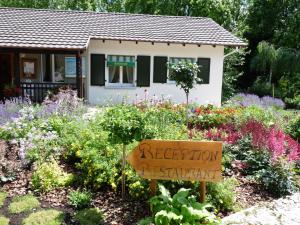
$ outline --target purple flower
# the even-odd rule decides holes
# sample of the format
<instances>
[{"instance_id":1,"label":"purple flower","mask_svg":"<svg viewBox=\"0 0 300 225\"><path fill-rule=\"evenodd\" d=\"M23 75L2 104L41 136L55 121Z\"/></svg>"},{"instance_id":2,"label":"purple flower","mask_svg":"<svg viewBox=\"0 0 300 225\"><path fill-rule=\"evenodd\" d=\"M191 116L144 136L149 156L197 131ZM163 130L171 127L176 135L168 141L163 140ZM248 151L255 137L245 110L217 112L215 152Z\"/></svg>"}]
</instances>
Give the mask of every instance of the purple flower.
<instances>
[{"instance_id":1,"label":"purple flower","mask_svg":"<svg viewBox=\"0 0 300 225\"><path fill-rule=\"evenodd\" d=\"M263 108L276 107L280 108L284 108L285 106L284 102L280 99L271 97L269 96L265 96L261 98L259 96L252 94L238 93L238 94L232 97L229 101L230 103L234 105L246 107L251 106L257 106Z\"/></svg>"}]
</instances>

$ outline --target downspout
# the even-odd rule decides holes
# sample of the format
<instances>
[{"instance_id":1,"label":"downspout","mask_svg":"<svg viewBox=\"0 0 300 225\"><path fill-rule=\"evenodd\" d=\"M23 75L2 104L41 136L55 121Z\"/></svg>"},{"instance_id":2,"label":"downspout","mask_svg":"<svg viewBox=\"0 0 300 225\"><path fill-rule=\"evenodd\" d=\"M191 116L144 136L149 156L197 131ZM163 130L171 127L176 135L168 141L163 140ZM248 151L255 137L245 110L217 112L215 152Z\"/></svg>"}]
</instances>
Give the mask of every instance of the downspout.
<instances>
[{"instance_id":1,"label":"downspout","mask_svg":"<svg viewBox=\"0 0 300 225\"><path fill-rule=\"evenodd\" d=\"M236 47L235 50L232 51L225 55L224 55L223 59L224 59L229 56L233 54L238 52L239 51L239 47Z\"/></svg>"}]
</instances>

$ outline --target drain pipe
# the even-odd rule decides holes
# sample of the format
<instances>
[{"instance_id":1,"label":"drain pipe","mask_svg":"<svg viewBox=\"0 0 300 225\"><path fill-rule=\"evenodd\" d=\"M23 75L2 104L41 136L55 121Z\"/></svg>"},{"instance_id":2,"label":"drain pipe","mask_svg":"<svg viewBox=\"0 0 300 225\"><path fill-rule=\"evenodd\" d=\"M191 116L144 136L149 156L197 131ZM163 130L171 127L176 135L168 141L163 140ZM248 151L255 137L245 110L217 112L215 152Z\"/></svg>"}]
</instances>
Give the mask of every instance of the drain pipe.
<instances>
[{"instance_id":1,"label":"drain pipe","mask_svg":"<svg viewBox=\"0 0 300 225\"><path fill-rule=\"evenodd\" d=\"M239 51L239 47L236 47L235 50L232 51L225 55L224 56L223 58L225 59L227 57L233 54L238 52Z\"/></svg>"}]
</instances>

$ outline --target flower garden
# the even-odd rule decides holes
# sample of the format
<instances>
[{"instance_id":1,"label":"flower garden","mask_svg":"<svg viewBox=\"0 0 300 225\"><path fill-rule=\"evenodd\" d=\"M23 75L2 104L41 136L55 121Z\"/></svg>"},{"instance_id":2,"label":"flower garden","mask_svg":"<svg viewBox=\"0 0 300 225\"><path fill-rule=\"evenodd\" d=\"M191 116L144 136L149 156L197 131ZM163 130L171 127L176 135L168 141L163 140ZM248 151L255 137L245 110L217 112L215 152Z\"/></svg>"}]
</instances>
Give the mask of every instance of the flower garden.
<instances>
[{"instance_id":1,"label":"flower garden","mask_svg":"<svg viewBox=\"0 0 300 225\"><path fill-rule=\"evenodd\" d=\"M219 224L222 217L261 202L289 195L299 190L300 162L300 115L298 111L284 110L284 103L278 99L267 97L260 98L254 95L238 94L218 108L211 105L201 106L191 103L189 107L189 114L186 118L186 106L182 104L174 104L169 100L146 97L133 103L127 103L111 106L92 108L76 97L76 93L69 90L63 90L56 95L49 96L39 105L32 104L29 99L13 98L0 104L0 224L22 224L26 225L37 224L89 224L155 224L159 225L176 224ZM128 153L143 139L182 140L208 140L223 141L222 173L224 181L216 183L207 183L207 203L199 203L199 182L167 181L160 181L157 196L150 198L149 180L140 178L130 166L122 163L124 144ZM121 199L122 171L124 165L125 199Z\"/></svg>"}]
</instances>

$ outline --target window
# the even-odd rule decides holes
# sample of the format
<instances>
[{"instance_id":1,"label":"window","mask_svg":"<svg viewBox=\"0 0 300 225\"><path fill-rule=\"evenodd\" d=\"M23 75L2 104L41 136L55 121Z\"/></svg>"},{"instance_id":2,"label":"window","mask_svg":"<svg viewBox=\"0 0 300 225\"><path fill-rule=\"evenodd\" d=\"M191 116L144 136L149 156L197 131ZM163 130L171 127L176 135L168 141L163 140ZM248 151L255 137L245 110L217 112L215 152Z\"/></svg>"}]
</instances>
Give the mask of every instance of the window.
<instances>
[{"instance_id":1,"label":"window","mask_svg":"<svg viewBox=\"0 0 300 225\"><path fill-rule=\"evenodd\" d=\"M179 62L196 63L196 58L190 58L174 57L170 57L169 62L171 64L178 64ZM170 80L168 77L168 83L175 83L175 81L174 80Z\"/></svg>"},{"instance_id":2,"label":"window","mask_svg":"<svg viewBox=\"0 0 300 225\"><path fill-rule=\"evenodd\" d=\"M56 54L55 53L53 61L54 63L53 71L54 69L53 78L53 82L65 82L66 80L66 78L76 78L76 57L71 55ZM86 61L85 57L82 57L82 75L84 76L86 73Z\"/></svg>"},{"instance_id":3,"label":"window","mask_svg":"<svg viewBox=\"0 0 300 225\"><path fill-rule=\"evenodd\" d=\"M108 82L110 85L127 86L134 86L135 63L135 57L133 56L127 56L109 55L108 58L107 62L108 70Z\"/></svg>"}]
</instances>

